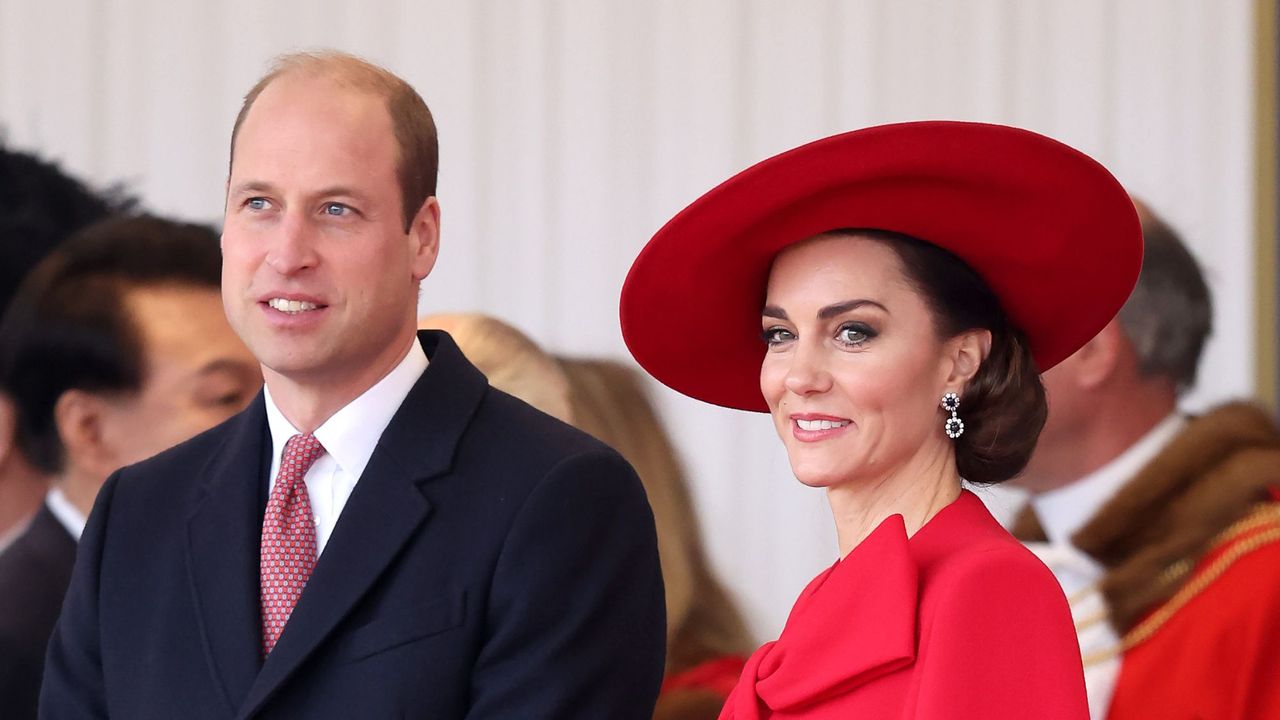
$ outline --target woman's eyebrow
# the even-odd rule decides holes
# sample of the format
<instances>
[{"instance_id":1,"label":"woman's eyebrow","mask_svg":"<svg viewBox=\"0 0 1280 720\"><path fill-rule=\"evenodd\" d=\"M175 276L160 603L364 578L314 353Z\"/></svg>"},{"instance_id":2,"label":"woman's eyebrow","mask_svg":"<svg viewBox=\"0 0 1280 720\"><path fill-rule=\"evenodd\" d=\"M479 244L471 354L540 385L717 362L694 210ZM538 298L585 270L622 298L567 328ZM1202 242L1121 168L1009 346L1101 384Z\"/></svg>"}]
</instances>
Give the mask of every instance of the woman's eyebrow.
<instances>
[{"instance_id":1,"label":"woman's eyebrow","mask_svg":"<svg viewBox=\"0 0 1280 720\"><path fill-rule=\"evenodd\" d=\"M777 306L771 305L765 305L761 310L762 317L767 317L782 320L790 320L785 310Z\"/></svg>"},{"instance_id":2,"label":"woman's eyebrow","mask_svg":"<svg viewBox=\"0 0 1280 720\"><path fill-rule=\"evenodd\" d=\"M889 315L889 310L882 304L874 300L866 299L854 299L826 306L819 310L817 314L818 318L824 320L832 318L861 307L869 306L878 308Z\"/></svg>"}]
</instances>

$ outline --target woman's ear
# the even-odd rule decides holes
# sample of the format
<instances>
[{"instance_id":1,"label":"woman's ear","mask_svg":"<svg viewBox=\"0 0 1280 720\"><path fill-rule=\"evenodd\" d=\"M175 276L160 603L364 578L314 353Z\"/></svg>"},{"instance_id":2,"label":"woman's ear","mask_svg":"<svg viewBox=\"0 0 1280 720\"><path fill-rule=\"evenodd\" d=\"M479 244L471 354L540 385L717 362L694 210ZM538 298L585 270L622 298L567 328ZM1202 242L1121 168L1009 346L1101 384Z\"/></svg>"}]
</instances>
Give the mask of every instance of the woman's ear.
<instances>
[{"instance_id":1,"label":"woman's ear","mask_svg":"<svg viewBox=\"0 0 1280 720\"><path fill-rule=\"evenodd\" d=\"M982 363L990 353L992 340L991 331L984 329L971 329L963 332L949 340L947 344L947 357L950 361L950 370L946 378L946 386L949 391L960 392L977 373Z\"/></svg>"}]
</instances>

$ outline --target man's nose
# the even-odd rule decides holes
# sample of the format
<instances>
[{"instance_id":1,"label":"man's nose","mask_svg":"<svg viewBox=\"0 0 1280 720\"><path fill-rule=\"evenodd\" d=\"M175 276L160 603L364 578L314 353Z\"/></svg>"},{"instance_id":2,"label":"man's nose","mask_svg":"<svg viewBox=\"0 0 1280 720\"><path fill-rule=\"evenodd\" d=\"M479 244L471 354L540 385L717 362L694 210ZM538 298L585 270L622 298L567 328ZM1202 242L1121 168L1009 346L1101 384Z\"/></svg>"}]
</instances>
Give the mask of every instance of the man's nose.
<instances>
[{"instance_id":1,"label":"man's nose","mask_svg":"<svg viewBox=\"0 0 1280 720\"><path fill-rule=\"evenodd\" d=\"M267 264L280 275L292 275L315 266L318 261L314 243L314 232L308 219L300 213L288 212L278 226L267 255Z\"/></svg>"}]
</instances>

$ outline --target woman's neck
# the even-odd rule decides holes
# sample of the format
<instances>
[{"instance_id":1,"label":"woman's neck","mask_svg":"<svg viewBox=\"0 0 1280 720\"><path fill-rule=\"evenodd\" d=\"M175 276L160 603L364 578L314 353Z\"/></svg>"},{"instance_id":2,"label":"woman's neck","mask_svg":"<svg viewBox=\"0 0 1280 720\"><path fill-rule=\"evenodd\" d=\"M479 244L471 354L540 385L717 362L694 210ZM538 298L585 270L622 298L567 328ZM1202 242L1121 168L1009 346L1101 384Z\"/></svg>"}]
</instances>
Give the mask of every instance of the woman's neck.
<instances>
[{"instance_id":1,"label":"woman's neck","mask_svg":"<svg viewBox=\"0 0 1280 720\"><path fill-rule=\"evenodd\" d=\"M836 525L841 559L845 557L887 518L895 514L902 515L908 536L912 536L940 511L960 497L961 485L952 449L945 445L931 451L924 450L891 472L869 480L857 479L829 487L827 492Z\"/></svg>"}]
</instances>

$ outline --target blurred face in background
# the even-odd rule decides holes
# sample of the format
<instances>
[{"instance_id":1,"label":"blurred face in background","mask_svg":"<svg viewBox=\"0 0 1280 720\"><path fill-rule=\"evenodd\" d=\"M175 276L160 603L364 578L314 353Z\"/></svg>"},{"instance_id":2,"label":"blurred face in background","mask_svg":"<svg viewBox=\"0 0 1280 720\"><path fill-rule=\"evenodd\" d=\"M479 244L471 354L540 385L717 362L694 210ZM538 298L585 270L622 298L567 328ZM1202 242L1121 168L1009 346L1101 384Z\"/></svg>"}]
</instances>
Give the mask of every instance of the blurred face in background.
<instances>
[{"instance_id":1,"label":"blurred face in background","mask_svg":"<svg viewBox=\"0 0 1280 720\"><path fill-rule=\"evenodd\" d=\"M797 478L808 486L823 487L882 478L923 459L952 451L944 434L938 404L952 368L925 301L911 286L894 251L884 242L858 237L827 235L792 246L778 255L770 275L761 323L768 349L761 367L761 388Z\"/></svg>"},{"instance_id":2,"label":"blurred face in background","mask_svg":"<svg viewBox=\"0 0 1280 720\"><path fill-rule=\"evenodd\" d=\"M177 285L130 289L125 296L125 305L140 339L143 354L141 390L106 399L100 419L105 474L158 453L220 423L243 409L261 388L261 372L254 357L230 327L222 311L220 296L216 288Z\"/></svg>"}]
</instances>

